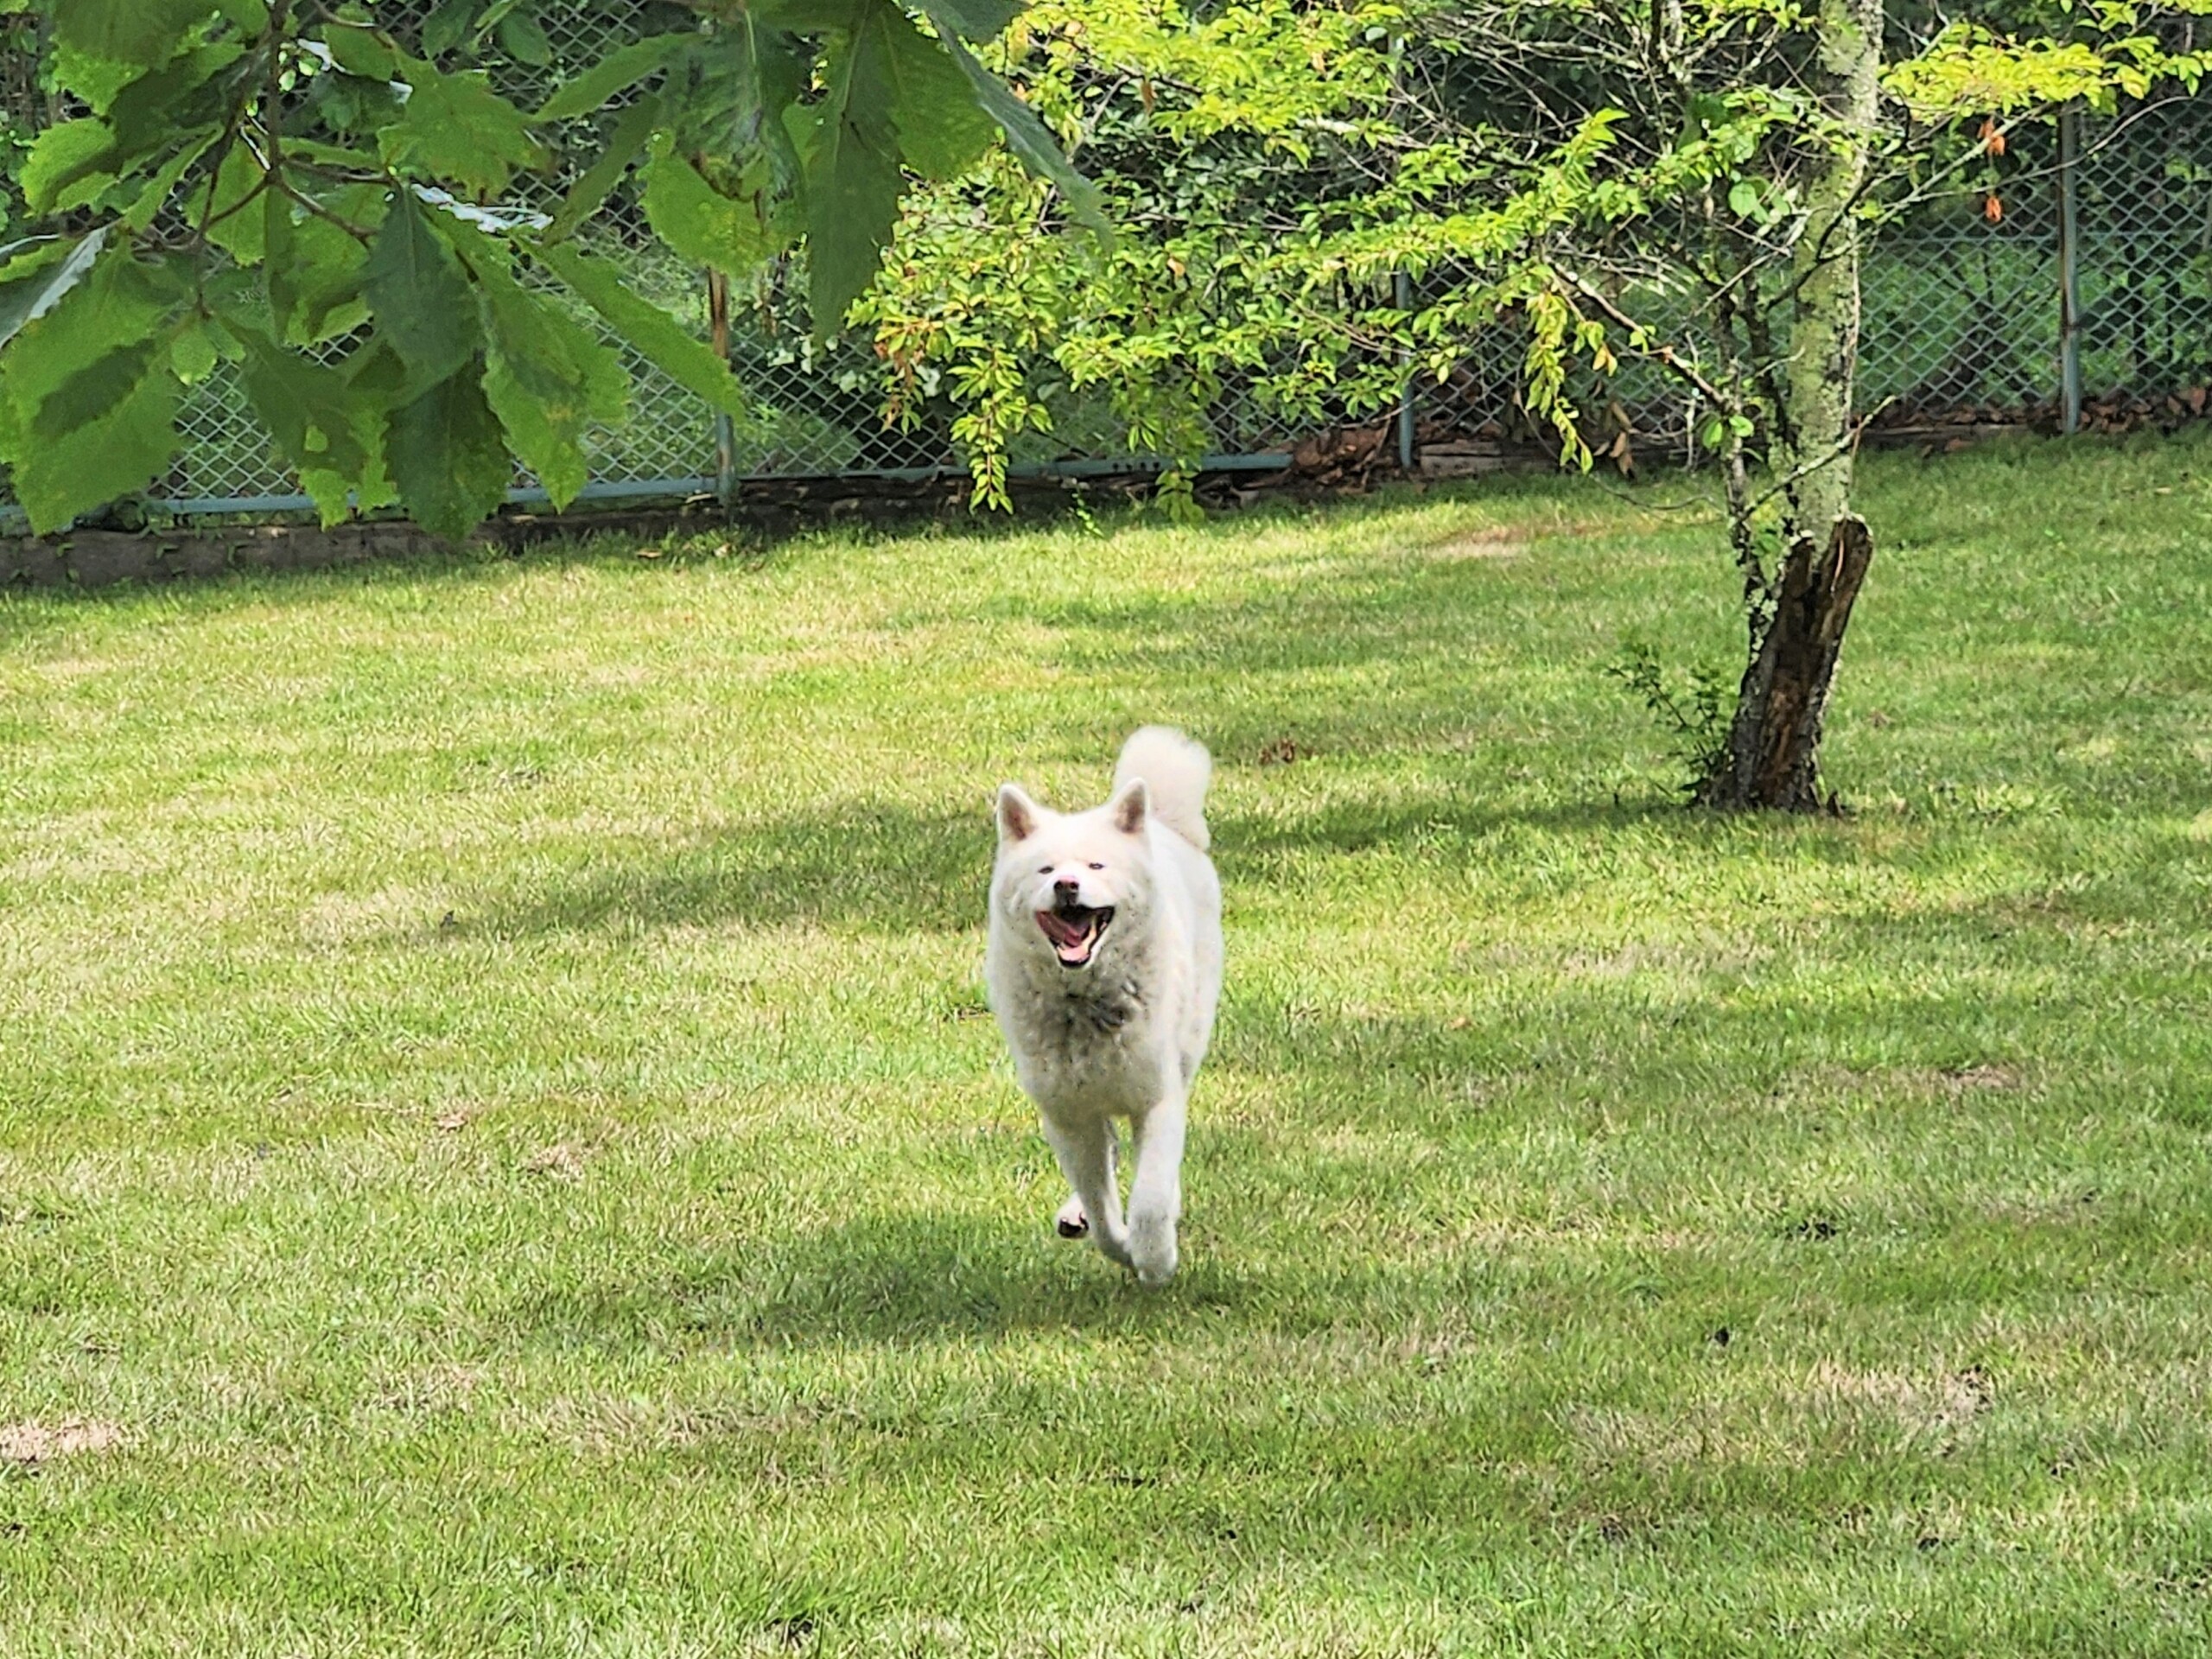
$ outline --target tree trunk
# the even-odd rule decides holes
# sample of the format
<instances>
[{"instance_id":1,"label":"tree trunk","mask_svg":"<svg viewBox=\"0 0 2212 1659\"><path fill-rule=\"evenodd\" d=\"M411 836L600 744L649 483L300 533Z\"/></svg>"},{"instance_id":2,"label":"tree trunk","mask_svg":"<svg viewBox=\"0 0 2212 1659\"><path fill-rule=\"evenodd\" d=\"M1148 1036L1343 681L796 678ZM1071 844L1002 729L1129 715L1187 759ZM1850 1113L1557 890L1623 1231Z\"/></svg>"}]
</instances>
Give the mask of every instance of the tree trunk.
<instances>
[{"instance_id":1,"label":"tree trunk","mask_svg":"<svg viewBox=\"0 0 2212 1659\"><path fill-rule=\"evenodd\" d=\"M1699 793L1702 804L1732 808L1757 806L1798 812L1821 810L1815 761L1827 694L1844 632L1872 554L1872 540L1863 520L1849 514L1837 520L1825 550L1817 556L1809 540L1795 544L1779 575L1779 588L1758 650L1745 677L1726 750Z\"/></svg>"},{"instance_id":2,"label":"tree trunk","mask_svg":"<svg viewBox=\"0 0 2212 1659\"><path fill-rule=\"evenodd\" d=\"M1815 86L1825 117L1813 140L1819 146L1807 194L1807 215L1792 260L1789 355L1771 456L1781 480L1783 568L1751 585L1747 665L1726 747L1698 792L1701 803L1719 807L1812 810L1821 806L1816 766L1821 719L1841 639L1872 551L1867 527L1850 512L1855 433L1852 391L1860 332L1860 231L1855 214L1877 132L1884 0L1821 0ZM1738 525L1740 544L1751 545L1751 525Z\"/></svg>"}]
</instances>

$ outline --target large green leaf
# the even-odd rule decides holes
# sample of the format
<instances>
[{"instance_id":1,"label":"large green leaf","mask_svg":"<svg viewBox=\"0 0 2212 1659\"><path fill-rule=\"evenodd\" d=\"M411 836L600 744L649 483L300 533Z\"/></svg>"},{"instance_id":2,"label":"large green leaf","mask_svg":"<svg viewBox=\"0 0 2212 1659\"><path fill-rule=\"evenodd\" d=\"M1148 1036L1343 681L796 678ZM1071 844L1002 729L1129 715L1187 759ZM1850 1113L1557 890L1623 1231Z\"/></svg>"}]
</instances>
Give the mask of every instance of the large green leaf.
<instances>
[{"instance_id":1,"label":"large green leaf","mask_svg":"<svg viewBox=\"0 0 2212 1659\"><path fill-rule=\"evenodd\" d=\"M115 351L150 339L177 309L183 297L166 272L136 262L126 247L115 247L100 253L82 279L69 286L34 321L26 321L0 359L0 394L23 421L30 422L61 387Z\"/></svg>"},{"instance_id":2,"label":"large green leaf","mask_svg":"<svg viewBox=\"0 0 2212 1659\"><path fill-rule=\"evenodd\" d=\"M447 74L425 61L402 56L400 67L413 90L402 108L400 119L378 132L379 148L388 164L420 170L443 182L456 183L489 196L504 191L514 169L539 168L547 159L544 150L528 132L526 118L476 73Z\"/></svg>"},{"instance_id":3,"label":"large green leaf","mask_svg":"<svg viewBox=\"0 0 2212 1659\"><path fill-rule=\"evenodd\" d=\"M130 350L137 377L128 383L105 383L102 394L117 392L99 412L65 430L41 432L25 438L20 426L10 422L12 487L37 533L63 531L79 517L142 487L167 467L180 443L174 423L181 389L169 366L169 352L148 341ZM92 372L105 376L116 353L108 353ZM70 389L65 385L56 395L74 404Z\"/></svg>"},{"instance_id":4,"label":"large green leaf","mask_svg":"<svg viewBox=\"0 0 2212 1659\"><path fill-rule=\"evenodd\" d=\"M340 67L347 73L366 79L388 82L399 77L398 54L388 38L369 25L332 22L324 25L322 39Z\"/></svg>"},{"instance_id":5,"label":"large green leaf","mask_svg":"<svg viewBox=\"0 0 2212 1659\"><path fill-rule=\"evenodd\" d=\"M810 300L817 334L828 334L841 326L847 307L873 280L896 219L902 180L892 117L891 38L882 19L895 16L898 27L912 29L894 7L872 5L859 28L834 43L823 73L823 97L813 105L792 105L786 112L802 162L802 189L809 241Z\"/></svg>"},{"instance_id":6,"label":"large green leaf","mask_svg":"<svg viewBox=\"0 0 2212 1659\"><path fill-rule=\"evenodd\" d=\"M178 129L221 122L229 77L217 78L245 54L242 44L232 41L207 43L180 54L172 62L134 79L118 92L104 115L120 153L131 156L166 148L167 142Z\"/></svg>"},{"instance_id":7,"label":"large green leaf","mask_svg":"<svg viewBox=\"0 0 2212 1659\"><path fill-rule=\"evenodd\" d=\"M55 267L39 269L31 276L49 285L0 357L0 458L10 463L16 495L41 533L63 528L79 515L137 488L166 465L176 445L173 418L180 389L171 368L169 346L184 295L169 271L135 262L126 247L97 251L98 238L88 238L97 248L89 270L55 295L51 288L62 269L82 256L82 244Z\"/></svg>"},{"instance_id":8,"label":"large green leaf","mask_svg":"<svg viewBox=\"0 0 2212 1659\"><path fill-rule=\"evenodd\" d=\"M266 245L265 212L251 197L265 186L266 175L259 160L244 142L233 139L217 168L212 194L206 205L207 240L245 266L260 263Z\"/></svg>"},{"instance_id":9,"label":"large green leaf","mask_svg":"<svg viewBox=\"0 0 2212 1659\"><path fill-rule=\"evenodd\" d=\"M150 371L157 357L166 356L170 342L156 335L116 347L104 353L50 391L30 414L27 429L41 442L55 440L76 430L125 402Z\"/></svg>"},{"instance_id":10,"label":"large green leaf","mask_svg":"<svg viewBox=\"0 0 2212 1659\"><path fill-rule=\"evenodd\" d=\"M718 193L688 160L675 155L668 134L655 140L653 158L643 171L643 204L648 221L657 234L685 259L732 274L746 274L767 257L775 246L765 218L766 156L753 171L753 194L734 198Z\"/></svg>"},{"instance_id":11,"label":"large green leaf","mask_svg":"<svg viewBox=\"0 0 2212 1659\"><path fill-rule=\"evenodd\" d=\"M549 37L536 19L522 11L511 11L499 18L493 32L504 54L516 61L540 68L551 64L554 54Z\"/></svg>"},{"instance_id":12,"label":"large green leaf","mask_svg":"<svg viewBox=\"0 0 2212 1659\"><path fill-rule=\"evenodd\" d=\"M557 508L567 506L588 479L583 440L590 422L620 420L628 402L628 378L614 353L546 296L530 293L515 282L506 246L459 220L440 221L475 279L488 346L485 391L514 454L537 476Z\"/></svg>"},{"instance_id":13,"label":"large green leaf","mask_svg":"<svg viewBox=\"0 0 2212 1659\"><path fill-rule=\"evenodd\" d=\"M944 47L923 35L894 10L887 9L870 23L884 35L892 92L891 112L905 162L926 176L939 180L957 177L976 161L999 131L997 124L979 106L965 76Z\"/></svg>"},{"instance_id":14,"label":"large green leaf","mask_svg":"<svg viewBox=\"0 0 2212 1659\"><path fill-rule=\"evenodd\" d=\"M322 215L296 211L291 198L272 189L264 194L260 218L264 255L261 262L271 313L281 337L304 345L351 330L367 315L362 295L368 258L359 239L344 226ZM385 203L381 186L359 185L341 188L325 204L351 222L377 222Z\"/></svg>"},{"instance_id":15,"label":"large green leaf","mask_svg":"<svg viewBox=\"0 0 2212 1659\"><path fill-rule=\"evenodd\" d=\"M208 0L48 0L54 41L99 59L151 68L165 63L190 25L216 9Z\"/></svg>"},{"instance_id":16,"label":"large green leaf","mask_svg":"<svg viewBox=\"0 0 2212 1659\"><path fill-rule=\"evenodd\" d=\"M105 245L108 230L105 226L73 243L61 238L42 239L0 266L0 346L4 346L27 324L51 311L88 272Z\"/></svg>"},{"instance_id":17,"label":"large green leaf","mask_svg":"<svg viewBox=\"0 0 2212 1659\"><path fill-rule=\"evenodd\" d=\"M441 56L454 48L467 35L480 8L480 0L440 0L423 22L420 38L423 52L429 56Z\"/></svg>"},{"instance_id":18,"label":"large green leaf","mask_svg":"<svg viewBox=\"0 0 2212 1659\"><path fill-rule=\"evenodd\" d=\"M620 182L634 158L646 143L661 117L662 104L659 97L648 95L629 106L620 118L601 156L572 185L555 214L547 232L549 239L559 240L573 233L604 201Z\"/></svg>"},{"instance_id":19,"label":"large green leaf","mask_svg":"<svg viewBox=\"0 0 2212 1659\"><path fill-rule=\"evenodd\" d=\"M317 502L326 524L344 516L346 488L359 484L372 462L370 434L377 423L364 417L368 412L340 372L288 349L257 329L231 322L231 334L243 349L239 378L256 411Z\"/></svg>"},{"instance_id":20,"label":"large green leaf","mask_svg":"<svg viewBox=\"0 0 2212 1659\"><path fill-rule=\"evenodd\" d=\"M56 124L39 134L23 163L17 181L28 206L35 214L46 215L82 206L94 200L112 180L119 156L112 132L103 120L85 118Z\"/></svg>"},{"instance_id":21,"label":"large green leaf","mask_svg":"<svg viewBox=\"0 0 2212 1659\"><path fill-rule=\"evenodd\" d=\"M688 34L667 34L650 36L618 48L580 75L559 87L530 118L536 123L582 116L596 111L615 95L665 67L683 50L697 43L701 37Z\"/></svg>"},{"instance_id":22,"label":"large green leaf","mask_svg":"<svg viewBox=\"0 0 2212 1659\"><path fill-rule=\"evenodd\" d=\"M612 325L621 337L677 381L718 409L734 415L745 413L745 395L724 361L710 346L683 330L667 313L633 293L622 283L618 268L563 244L535 247L533 255Z\"/></svg>"},{"instance_id":23,"label":"large green leaf","mask_svg":"<svg viewBox=\"0 0 2212 1659\"><path fill-rule=\"evenodd\" d=\"M930 10L941 28L948 25L961 38L973 41L984 41L997 37L1021 10L1020 0L938 0Z\"/></svg>"},{"instance_id":24,"label":"large green leaf","mask_svg":"<svg viewBox=\"0 0 2212 1659\"><path fill-rule=\"evenodd\" d=\"M402 188L394 196L392 206L372 247L364 275L363 290L380 337L389 343L408 369L411 386L421 388L448 379L475 354L480 342L474 296L455 255L432 230L427 214L410 190Z\"/></svg>"},{"instance_id":25,"label":"large green leaf","mask_svg":"<svg viewBox=\"0 0 2212 1659\"><path fill-rule=\"evenodd\" d=\"M479 365L474 361L391 410L386 431L385 456L404 503L415 521L439 536L457 540L498 508L512 480L512 466L499 421L483 393Z\"/></svg>"},{"instance_id":26,"label":"large green leaf","mask_svg":"<svg viewBox=\"0 0 2212 1659\"><path fill-rule=\"evenodd\" d=\"M1048 130L1005 82L983 67L963 43L954 11L940 0L921 0L920 9L938 30L944 48L968 80L980 105L1002 128L1014 151L1032 171L1050 181L1059 189L1077 218L1104 235L1111 232L1097 188L1075 170Z\"/></svg>"},{"instance_id":27,"label":"large green leaf","mask_svg":"<svg viewBox=\"0 0 2212 1659\"><path fill-rule=\"evenodd\" d=\"M120 216L118 223L134 235L144 232L171 198L182 177L217 140L218 133L211 128L181 136L171 155Z\"/></svg>"},{"instance_id":28,"label":"large green leaf","mask_svg":"<svg viewBox=\"0 0 2212 1659\"><path fill-rule=\"evenodd\" d=\"M572 384L535 358L501 354L489 359L484 385L486 398L498 417L508 446L537 478L556 511L566 508L588 482L589 468L582 442L585 429Z\"/></svg>"}]
</instances>

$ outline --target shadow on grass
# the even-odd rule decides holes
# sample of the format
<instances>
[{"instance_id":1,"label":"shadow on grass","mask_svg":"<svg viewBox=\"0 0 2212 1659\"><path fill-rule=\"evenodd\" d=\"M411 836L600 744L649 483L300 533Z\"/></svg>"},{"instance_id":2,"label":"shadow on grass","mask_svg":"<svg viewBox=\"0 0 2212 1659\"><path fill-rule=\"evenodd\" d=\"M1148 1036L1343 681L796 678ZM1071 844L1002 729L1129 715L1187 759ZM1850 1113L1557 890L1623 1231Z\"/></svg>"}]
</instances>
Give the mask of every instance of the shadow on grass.
<instances>
[{"instance_id":1,"label":"shadow on grass","mask_svg":"<svg viewBox=\"0 0 2212 1659\"><path fill-rule=\"evenodd\" d=\"M609 1349L709 1344L752 1345L921 1342L1041 1331L1142 1330L1161 1318L1181 1319L1192 1306L1231 1306L1249 1294L1233 1271L1212 1262L1195 1262L1167 1293L1143 1293L1128 1275L1103 1261L1090 1244L1052 1238L1050 1216L1040 1211L1026 1226L1005 1219L951 1215L866 1217L818 1230L783 1233L766 1230L754 1248L694 1255L680 1265L607 1276L540 1292L515 1304L507 1317L518 1338L554 1345Z\"/></svg>"},{"instance_id":2,"label":"shadow on grass","mask_svg":"<svg viewBox=\"0 0 2212 1659\"><path fill-rule=\"evenodd\" d=\"M702 836L689 845L608 857L570 876L546 877L535 890L485 896L442 937L525 938L582 930L737 925L770 927L803 921L887 934L966 930L982 925L995 836L985 804L968 814L920 810L903 804L856 804L846 809L810 810ZM1729 830L1662 803L1569 803L1541 809L1486 808L1444 798L1390 803L1345 801L1292 817L1221 814L1214 817L1215 854L1232 879L1240 862L1266 864L1307 854L1356 852L1439 836L1470 842L1515 830L1592 838L1635 825L1701 844Z\"/></svg>"},{"instance_id":3,"label":"shadow on grass","mask_svg":"<svg viewBox=\"0 0 2212 1659\"><path fill-rule=\"evenodd\" d=\"M486 896L457 930L499 938L598 928L738 925L770 927L801 921L890 933L957 930L981 922L994 841L986 804L959 816L882 804L798 813L713 835L672 851L658 850L547 881L534 893Z\"/></svg>"}]
</instances>

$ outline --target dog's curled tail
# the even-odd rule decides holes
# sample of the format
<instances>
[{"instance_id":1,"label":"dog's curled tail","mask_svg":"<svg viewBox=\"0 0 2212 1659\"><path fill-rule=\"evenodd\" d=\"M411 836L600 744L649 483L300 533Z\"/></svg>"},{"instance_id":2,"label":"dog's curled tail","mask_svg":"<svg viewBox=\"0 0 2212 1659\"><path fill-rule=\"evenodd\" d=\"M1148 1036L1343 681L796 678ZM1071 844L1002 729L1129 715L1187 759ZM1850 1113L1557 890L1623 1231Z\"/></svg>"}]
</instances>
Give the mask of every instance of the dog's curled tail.
<instances>
[{"instance_id":1,"label":"dog's curled tail","mask_svg":"<svg viewBox=\"0 0 2212 1659\"><path fill-rule=\"evenodd\" d=\"M1144 780L1152 812L1198 849L1206 850L1211 838L1204 815L1205 800L1212 766L1207 749L1176 728L1149 725L1135 732L1125 744L1116 765L1114 783L1117 791L1134 778Z\"/></svg>"}]
</instances>

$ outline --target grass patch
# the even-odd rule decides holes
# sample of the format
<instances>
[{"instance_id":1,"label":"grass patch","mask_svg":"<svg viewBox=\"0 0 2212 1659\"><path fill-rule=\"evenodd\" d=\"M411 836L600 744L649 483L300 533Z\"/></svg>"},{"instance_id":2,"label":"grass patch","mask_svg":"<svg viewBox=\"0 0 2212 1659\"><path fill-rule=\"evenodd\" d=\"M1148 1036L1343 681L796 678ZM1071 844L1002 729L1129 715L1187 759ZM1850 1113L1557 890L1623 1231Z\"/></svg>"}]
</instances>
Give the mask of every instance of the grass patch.
<instances>
[{"instance_id":1,"label":"grass patch","mask_svg":"<svg viewBox=\"0 0 2212 1659\"><path fill-rule=\"evenodd\" d=\"M1550 481L1165 527L803 540L748 561L601 549L0 604L0 1652L57 1654L2202 1652L2210 1639L2212 956L2212 452L2185 442L2028 448L1869 469L1878 556L1845 659L1827 754L1844 821L1708 820L1673 810L1662 739L1601 671L1631 633L1726 663L1737 628L1714 516L1688 484L1621 495ZM1131 725L1182 721L1213 746L1231 965L1217 1047L1195 1096L1183 1277L1154 1296L1049 1233L1058 1185L982 1005L980 915L998 780L1088 802Z\"/></svg>"}]
</instances>

